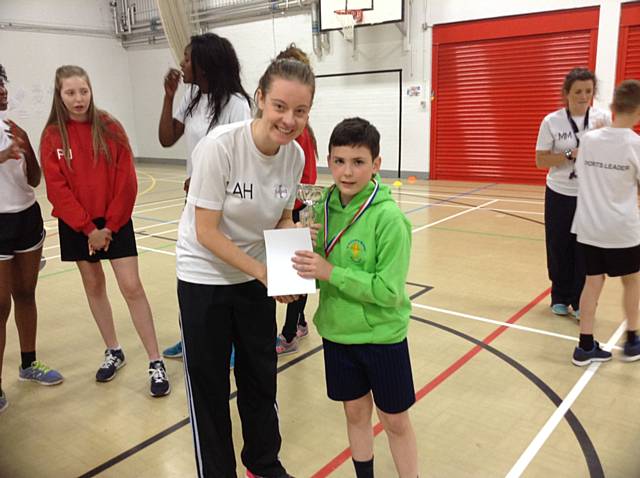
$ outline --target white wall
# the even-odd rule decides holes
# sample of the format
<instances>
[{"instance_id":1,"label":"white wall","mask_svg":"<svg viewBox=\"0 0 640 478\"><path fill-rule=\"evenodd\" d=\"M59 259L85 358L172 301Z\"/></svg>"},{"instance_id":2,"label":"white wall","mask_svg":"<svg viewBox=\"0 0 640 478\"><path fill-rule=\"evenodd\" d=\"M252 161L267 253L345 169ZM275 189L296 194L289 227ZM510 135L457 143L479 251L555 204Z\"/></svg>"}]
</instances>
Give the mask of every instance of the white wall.
<instances>
[{"instance_id":1,"label":"white wall","mask_svg":"<svg viewBox=\"0 0 640 478\"><path fill-rule=\"evenodd\" d=\"M318 58L311 54L316 73L323 74L401 68L403 72L403 92L410 86L422 86L422 95L415 97L403 96L402 169L406 172L428 173L429 146L432 28L438 24L592 6L601 6L596 73L599 77L600 95L595 99L598 106L605 107L609 103L614 84L620 7L626 0L510 0L473 1L465 0L405 0L407 7L406 28L408 33L406 38L395 25L383 25L358 29L356 56L338 32L330 32L331 51ZM18 95L29 108L23 108L20 119L33 138L38 136L50 105L50 89L55 68L62 63L78 63L88 69L93 81L98 104L118 117L127 129L137 156L156 158L184 158L186 153L183 143L168 149L161 148L157 140L157 125L163 98L162 78L173 61L167 47L124 50L115 40L64 35L4 31L0 29L0 61L8 68L14 102ZM298 14L221 27L214 30L232 41L242 62L244 87L252 94L259 77L271 58L292 41L308 52L312 52L310 15L309 11ZM108 0L0 0L0 23L7 20L55 25L84 26L102 29L112 28ZM343 93L346 99L351 96L347 87ZM322 156L327 145L319 144Z\"/></svg>"},{"instance_id":2,"label":"white wall","mask_svg":"<svg viewBox=\"0 0 640 478\"><path fill-rule=\"evenodd\" d=\"M19 31L0 29L0 62L6 68L9 78L9 108L8 115L26 130L35 149L39 147L39 138L51 108L55 69L62 64L76 64L85 68L91 78L96 104L111 113L122 122L130 138L133 150L137 153L137 138L127 54L116 38ZM0 23L11 22L78 29L88 28L103 30L107 36L111 24L108 0L57 0L53 2L41 0L0 0Z\"/></svg>"},{"instance_id":3,"label":"white wall","mask_svg":"<svg viewBox=\"0 0 640 478\"><path fill-rule=\"evenodd\" d=\"M113 30L113 22L110 11L108 0L0 0L0 22L10 22L45 25L74 27Z\"/></svg>"}]
</instances>

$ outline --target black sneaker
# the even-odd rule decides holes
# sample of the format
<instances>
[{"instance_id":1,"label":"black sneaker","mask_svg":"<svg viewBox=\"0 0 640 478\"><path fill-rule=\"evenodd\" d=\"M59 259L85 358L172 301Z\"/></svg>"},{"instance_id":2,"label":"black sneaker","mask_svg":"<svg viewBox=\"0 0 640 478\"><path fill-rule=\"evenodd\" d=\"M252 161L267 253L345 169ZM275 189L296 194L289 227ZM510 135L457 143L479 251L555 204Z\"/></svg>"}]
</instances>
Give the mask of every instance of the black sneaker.
<instances>
[{"instance_id":1,"label":"black sneaker","mask_svg":"<svg viewBox=\"0 0 640 478\"><path fill-rule=\"evenodd\" d=\"M595 341L593 350L586 351L579 347L575 348L572 360L573 364L579 366L585 366L590 364L593 362L605 362L611 360L612 354L602 349L597 341Z\"/></svg>"},{"instance_id":2,"label":"black sneaker","mask_svg":"<svg viewBox=\"0 0 640 478\"><path fill-rule=\"evenodd\" d=\"M630 362L640 360L640 337L636 337L635 342L625 342L623 354L621 358L623 361Z\"/></svg>"},{"instance_id":3,"label":"black sneaker","mask_svg":"<svg viewBox=\"0 0 640 478\"><path fill-rule=\"evenodd\" d=\"M101 382L107 382L111 380L115 377L117 370L124 366L126 363L125 356L122 350L117 350L107 349L105 352L105 358L102 364L96 374L96 381Z\"/></svg>"},{"instance_id":4,"label":"black sneaker","mask_svg":"<svg viewBox=\"0 0 640 478\"><path fill-rule=\"evenodd\" d=\"M170 385L163 360L158 360L149 363L150 391L151 396L156 397L167 396L170 392Z\"/></svg>"}]
</instances>

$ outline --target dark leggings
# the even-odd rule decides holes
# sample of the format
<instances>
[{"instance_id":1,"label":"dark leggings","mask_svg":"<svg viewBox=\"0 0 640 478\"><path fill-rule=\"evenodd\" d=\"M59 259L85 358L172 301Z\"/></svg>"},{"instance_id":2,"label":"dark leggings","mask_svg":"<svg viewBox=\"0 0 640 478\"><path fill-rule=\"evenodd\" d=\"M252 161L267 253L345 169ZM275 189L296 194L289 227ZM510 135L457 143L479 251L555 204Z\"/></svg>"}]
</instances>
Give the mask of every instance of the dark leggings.
<instances>
[{"instance_id":1,"label":"dark leggings","mask_svg":"<svg viewBox=\"0 0 640 478\"><path fill-rule=\"evenodd\" d=\"M560 304L571 305L574 310L578 310L580 297L585 282L586 268L581 249L577 246L576 235L570 232L572 223L576 208L577 198L557 193L547 187L545 193L545 230L548 274L552 283L551 304Z\"/></svg>"}]
</instances>

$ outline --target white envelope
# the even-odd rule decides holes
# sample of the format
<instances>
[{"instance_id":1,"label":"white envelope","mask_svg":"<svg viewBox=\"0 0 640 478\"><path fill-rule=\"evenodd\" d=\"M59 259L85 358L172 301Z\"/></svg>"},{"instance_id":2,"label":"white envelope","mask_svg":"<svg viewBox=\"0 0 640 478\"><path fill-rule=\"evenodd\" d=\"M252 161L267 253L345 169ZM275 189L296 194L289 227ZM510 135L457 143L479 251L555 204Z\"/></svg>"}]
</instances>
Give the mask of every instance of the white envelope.
<instances>
[{"instance_id":1,"label":"white envelope","mask_svg":"<svg viewBox=\"0 0 640 478\"><path fill-rule=\"evenodd\" d=\"M267 260L268 296L311 294L316 293L315 279L301 278L293 267L292 258L297 250L313 250L310 232L310 228L289 228L289 229L264 230Z\"/></svg>"}]
</instances>

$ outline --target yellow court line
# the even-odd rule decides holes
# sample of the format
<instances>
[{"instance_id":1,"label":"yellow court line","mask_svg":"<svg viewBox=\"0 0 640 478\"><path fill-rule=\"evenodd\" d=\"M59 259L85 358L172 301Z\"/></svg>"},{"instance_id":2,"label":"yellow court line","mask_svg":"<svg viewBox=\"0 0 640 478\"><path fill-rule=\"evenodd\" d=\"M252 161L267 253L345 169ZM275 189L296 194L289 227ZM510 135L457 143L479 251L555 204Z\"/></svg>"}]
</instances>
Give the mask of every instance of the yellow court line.
<instances>
[{"instance_id":1,"label":"yellow court line","mask_svg":"<svg viewBox=\"0 0 640 478\"><path fill-rule=\"evenodd\" d=\"M157 182L154 176L150 174L143 171L137 171L138 174L141 174L148 177L151 181L151 185L143 191L142 192L137 195L141 196L149 192L155 188Z\"/></svg>"}]
</instances>

